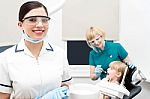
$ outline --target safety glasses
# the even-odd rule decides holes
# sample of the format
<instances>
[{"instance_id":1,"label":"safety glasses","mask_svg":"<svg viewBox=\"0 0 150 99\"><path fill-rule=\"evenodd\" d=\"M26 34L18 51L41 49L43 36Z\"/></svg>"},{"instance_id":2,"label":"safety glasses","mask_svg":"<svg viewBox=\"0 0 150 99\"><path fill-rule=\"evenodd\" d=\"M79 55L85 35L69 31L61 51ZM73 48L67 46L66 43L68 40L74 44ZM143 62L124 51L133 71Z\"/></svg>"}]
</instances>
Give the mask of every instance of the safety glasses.
<instances>
[{"instance_id":1,"label":"safety glasses","mask_svg":"<svg viewBox=\"0 0 150 99\"><path fill-rule=\"evenodd\" d=\"M30 25L35 25L39 23L40 22L44 25L48 25L50 18L51 17L45 16L28 16L30 17L26 17L22 19L22 22L25 22Z\"/></svg>"},{"instance_id":2,"label":"safety glasses","mask_svg":"<svg viewBox=\"0 0 150 99\"><path fill-rule=\"evenodd\" d=\"M97 35L99 36L96 36L93 40L89 41L88 42L93 45L95 45L97 41L98 43L101 38L102 40L102 36L101 35Z\"/></svg>"}]
</instances>

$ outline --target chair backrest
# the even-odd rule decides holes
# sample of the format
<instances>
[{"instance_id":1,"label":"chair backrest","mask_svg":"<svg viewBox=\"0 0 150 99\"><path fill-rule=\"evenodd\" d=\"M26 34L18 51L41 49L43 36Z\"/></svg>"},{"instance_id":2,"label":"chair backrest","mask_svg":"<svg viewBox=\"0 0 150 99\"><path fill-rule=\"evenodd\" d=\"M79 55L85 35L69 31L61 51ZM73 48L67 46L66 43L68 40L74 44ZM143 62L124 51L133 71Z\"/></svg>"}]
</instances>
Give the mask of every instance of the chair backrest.
<instances>
[{"instance_id":1,"label":"chair backrest","mask_svg":"<svg viewBox=\"0 0 150 99\"><path fill-rule=\"evenodd\" d=\"M13 46L15 45L9 45L7 46L0 46L0 53Z\"/></svg>"},{"instance_id":2,"label":"chair backrest","mask_svg":"<svg viewBox=\"0 0 150 99\"><path fill-rule=\"evenodd\" d=\"M129 70L127 74L126 73L125 82L124 86L127 88L130 93L130 95L128 96L124 96L123 99L131 99L140 93L142 89L142 87L137 85L134 85L130 82L132 82L132 77L133 73L137 70L136 66L134 69L130 69L129 67L128 71Z\"/></svg>"},{"instance_id":3,"label":"chair backrest","mask_svg":"<svg viewBox=\"0 0 150 99\"><path fill-rule=\"evenodd\" d=\"M124 73L122 80L120 84L121 85L123 85L125 80L126 75L127 73L128 67L126 67Z\"/></svg>"},{"instance_id":4,"label":"chair backrest","mask_svg":"<svg viewBox=\"0 0 150 99\"><path fill-rule=\"evenodd\" d=\"M133 98L141 92L142 88L141 86L136 86L135 84L134 89L133 87L130 91L130 95L129 96L125 95L124 95L123 99L132 99Z\"/></svg>"}]
</instances>

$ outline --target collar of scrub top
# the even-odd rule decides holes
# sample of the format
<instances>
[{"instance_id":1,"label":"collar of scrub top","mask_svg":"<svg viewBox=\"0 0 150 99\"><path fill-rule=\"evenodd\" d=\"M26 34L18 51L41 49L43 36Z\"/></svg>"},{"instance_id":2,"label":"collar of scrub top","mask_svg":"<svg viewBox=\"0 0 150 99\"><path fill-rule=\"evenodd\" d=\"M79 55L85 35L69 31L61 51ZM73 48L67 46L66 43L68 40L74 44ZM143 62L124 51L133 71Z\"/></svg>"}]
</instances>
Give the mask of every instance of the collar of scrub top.
<instances>
[{"instance_id":1,"label":"collar of scrub top","mask_svg":"<svg viewBox=\"0 0 150 99\"><path fill-rule=\"evenodd\" d=\"M105 40L104 43L104 50L102 50L95 54L92 55L97 56L98 56L105 52L106 51L110 49L110 44L108 43L112 41L109 41ZM109 53L107 53L110 58L111 56L111 54ZM95 52L95 51L94 50L94 52Z\"/></svg>"},{"instance_id":2,"label":"collar of scrub top","mask_svg":"<svg viewBox=\"0 0 150 99\"><path fill-rule=\"evenodd\" d=\"M16 53L19 52L25 51L26 47L24 41L24 39L20 39L22 40L16 45L15 51ZM50 51L54 51L51 45L45 40L44 39L44 43L42 49L43 50Z\"/></svg>"},{"instance_id":3,"label":"collar of scrub top","mask_svg":"<svg viewBox=\"0 0 150 99\"><path fill-rule=\"evenodd\" d=\"M105 40L105 44L104 51L108 52L107 53L107 56L111 58L113 57L112 53L110 51L106 51L108 50L112 47L111 46L110 42L114 42L113 41L109 41Z\"/></svg>"},{"instance_id":4,"label":"collar of scrub top","mask_svg":"<svg viewBox=\"0 0 150 99\"><path fill-rule=\"evenodd\" d=\"M110 47L109 43L110 41L105 40L104 43L104 50L102 50L102 52L109 49Z\"/></svg>"},{"instance_id":5,"label":"collar of scrub top","mask_svg":"<svg viewBox=\"0 0 150 99\"><path fill-rule=\"evenodd\" d=\"M102 50L99 48L98 47L99 51L97 52L96 53L102 54L101 53L109 48L107 44L106 45L107 41L104 40L103 42L104 50Z\"/></svg>"},{"instance_id":6,"label":"collar of scrub top","mask_svg":"<svg viewBox=\"0 0 150 99\"><path fill-rule=\"evenodd\" d=\"M105 45L104 50L108 50L110 47L109 43L110 41L105 40Z\"/></svg>"}]
</instances>

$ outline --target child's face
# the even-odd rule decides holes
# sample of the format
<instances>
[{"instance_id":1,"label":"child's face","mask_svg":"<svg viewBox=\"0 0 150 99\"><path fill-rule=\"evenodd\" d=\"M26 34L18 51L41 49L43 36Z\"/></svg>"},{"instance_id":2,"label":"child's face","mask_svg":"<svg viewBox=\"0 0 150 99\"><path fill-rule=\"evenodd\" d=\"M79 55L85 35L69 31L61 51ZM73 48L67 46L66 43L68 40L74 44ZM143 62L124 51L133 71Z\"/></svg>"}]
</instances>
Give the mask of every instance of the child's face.
<instances>
[{"instance_id":1,"label":"child's face","mask_svg":"<svg viewBox=\"0 0 150 99\"><path fill-rule=\"evenodd\" d=\"M108 76L107 74L107 76L108 78L113 80L114 78L118 78L117 74L118 76L118 72L114 69L110 67L107 69Z\"/></svg>"}]
</instances>

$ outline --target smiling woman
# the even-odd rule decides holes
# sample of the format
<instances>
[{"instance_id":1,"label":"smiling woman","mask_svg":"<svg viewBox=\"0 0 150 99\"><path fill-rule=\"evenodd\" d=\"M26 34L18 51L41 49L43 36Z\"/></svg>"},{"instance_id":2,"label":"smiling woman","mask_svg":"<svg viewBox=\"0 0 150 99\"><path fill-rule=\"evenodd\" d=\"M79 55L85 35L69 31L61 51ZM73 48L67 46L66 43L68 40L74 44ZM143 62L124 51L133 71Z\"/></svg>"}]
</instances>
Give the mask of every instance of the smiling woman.
<instances>
[{"instance_id":1,"label":"smiling woman","mask_svg":"<svg viewBox=\"0 0 150 99\"><path fill-rule=\"evenodd\" d=\"M17 26L16 28L17 22L17 18L19 18L15 15L18 15L19 8L21 4L27 1L30 1L28 0L21 0L9 1L8 3L8 0L2 0L0 4L0 12L3 14L0 14L0 19L1 25L0 23L1 30L0 35L1 33L0 40L0 46L4 46L17 44L21 38L21 34L22 30L21 32ZM51 0L53 1L45 0L36 0L36 1L40 1L43 2L48 9L50 11L48 12L50 16L56 12L61 9L61 8L65 2L67 0ZM54 28L56 27L54 24ZM35 1L35 0L32 0L34 1Z\"/></svg>"},{"instance_id":2,"label":"smiling woman","mask_svg":"<svg viewBox=\"0 0 150 99\"><path fill-rule=\"evenodd\" d=\"M1 53L0 56L0 97L3 99L9 99L11 95L13 97L11 98L20 99L33 99L37 97L61 97L58 99L60 99L68 97L68 94L64 94L68 92L68 88L63 86L67 86L69 85L72 78L69 71L67 57L63 49L59 48L61 47L56 46L47 40L47 34L49 27L49 22L47 22L51 19L49 18L47 9L41 2L35 1L29 1L22 4L19 11L19 16L18 25L22 32L22 37L19 43Z\"/></svg>"}]
</instances>

